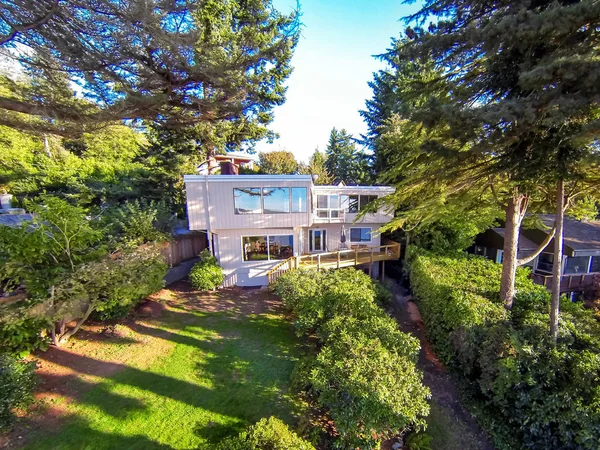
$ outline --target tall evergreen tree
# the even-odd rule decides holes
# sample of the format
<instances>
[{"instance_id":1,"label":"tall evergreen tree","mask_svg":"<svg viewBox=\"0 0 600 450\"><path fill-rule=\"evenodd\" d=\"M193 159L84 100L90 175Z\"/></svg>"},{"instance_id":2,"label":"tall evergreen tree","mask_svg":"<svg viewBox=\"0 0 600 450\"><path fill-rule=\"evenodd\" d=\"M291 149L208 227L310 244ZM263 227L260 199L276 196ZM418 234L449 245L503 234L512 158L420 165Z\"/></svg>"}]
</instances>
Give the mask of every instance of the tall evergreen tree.
<instances>
[{"instance_id":1,"label":"tall evergreen tree","mask_svg":"<svg viewBox=\"0 0 600 450\"><path fill-rule=\"evenodd\" d=\"M596 142L600 125L598 110L599 93L597 51L600 41L597 31L600 20L600 4L592 0L558 2L549 0L518 2L483 3L474 1L428 0L419 12L407 20L416 27L407 29L407 38L398 42L392 53L404 61L431 61L440 76L420 87L417 93L430 98L412 112L411 119L436 132L428 135L422 146L422 158L432 162L432 168L426 171L428 179L446 185L446 195L453 195L476 183L481 185L499 178L504 186L503 192L495 191L499 198L504 191L506 198L506 233L501 297L509 309L512 305L517 254L518 230L536 187L582 177L580 162L598 156ZM433 16L438 20L424 29L423 24ZM438 100L442 94L446 95L442 103Z\"/></svg>"},{"instance_id":2,"label":"tall evergreen tree","mask_svg":"<svg viewBox=\"0 0 600 450\"><path fill-rule=\"evenodd\" d=\"M70 80L78 84L90 103L73 106L68 99L54 97L33 85L18 85L5 80L11 92L0 92L0 124L16 127L28 126L28 115L44 119L47 128L59 134L71 133L76 128L71 124L93 126L117 119L139 119L168 128L182 128L205 122L234 122L237 128L253 126L264 131L272 119L272 108L284 102L285 90L283 84L291 72L290 62L299 34L298 14L283 15L274 9L271 0L208 0L204 1L140 0L115 1L109 0L70 0L34 2L27 0L0 0L0 45L10 50L9 54L30 72L38 73L51 83L67 74Z\"/></svg>"},{"instance_id":3,"label":"tall evergreen tree","mask_svg":"<svg viewBox=\"0 0 600 450\"><path fill-rule=\"evenodd\" d=\"M334 127L331 131L328 143L325 151L327 158L324 166L334 179L339 182L342 181L348 185L370 184L372 179L368 156L358 150L352 136L344 129L338 130Z\"/></svg>"},{"instance_id":4,"label":"tall evergreen tree","mask_svg":"<svg viewBox=\"0 0 600 450\"><path fill-rule=\"evenodd\" d=\"M300 173L305 174L309 174L317 177L313 183L321 185L329 185L333 183L333 178L326 168L326 162L327 158L326 155L317 148L311 156L307 165L301 165L300 169Z\"/></svg>"}]
</instances>

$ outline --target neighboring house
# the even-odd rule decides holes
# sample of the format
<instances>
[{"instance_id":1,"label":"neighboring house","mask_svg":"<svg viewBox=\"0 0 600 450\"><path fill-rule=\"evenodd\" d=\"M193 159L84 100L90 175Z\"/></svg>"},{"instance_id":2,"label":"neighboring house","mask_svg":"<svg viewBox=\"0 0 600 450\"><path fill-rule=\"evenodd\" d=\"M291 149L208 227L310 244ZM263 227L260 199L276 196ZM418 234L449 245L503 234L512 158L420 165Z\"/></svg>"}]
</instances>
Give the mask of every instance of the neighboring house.
<instances>
[{"instance_id":1,"label":"neighboring house","mask_svg":"<svg viewBox=\"0 0 600 450\"><path fill-rule=\"evenodd\" d=\"M564 229L564 239L563 278L561 282L561 292L578 292L598 289L600 280L600 221L592 221L586 222L565 218ZM472 249L473 253L483 255L498 262L502 262L504 238L504 228L493 228L478 236ZM534 281L544 285L550 287L554 258L553 250L554 242L553 239L540 255L528 264L532 269ZM535 251L547 236L547 231L521 229L518 252L518 257L521 258ZM538 217L550 232L554 223L554 215L542 215Z\"/></svg>"},{"instance_id":2,"label":"neighboring house","mask_svg":"<svg viewBox=\"0 0 600 450\"><path fill-rule=\"evenodd\" d=\"M321 264L325 267L327 261L335 266L358 265L361 261L377 261L392 259L390 249L380 247L380 237L375 230L392 219L393 212L381 210L366 216L354 223L360 211L376 198L395 192L392 187L362 186L316 186L310 175L187 175L184 179L186 186L189 230L206 230L214 254L226 273L225 285L259 286L268 284L269 272L287 260L296 265ZM376 262L368 270L377 273L378 267ZM340 256L327 253L344 251ZM314 255L305 258L300 255Z\"/></svg>"}]
</instances>

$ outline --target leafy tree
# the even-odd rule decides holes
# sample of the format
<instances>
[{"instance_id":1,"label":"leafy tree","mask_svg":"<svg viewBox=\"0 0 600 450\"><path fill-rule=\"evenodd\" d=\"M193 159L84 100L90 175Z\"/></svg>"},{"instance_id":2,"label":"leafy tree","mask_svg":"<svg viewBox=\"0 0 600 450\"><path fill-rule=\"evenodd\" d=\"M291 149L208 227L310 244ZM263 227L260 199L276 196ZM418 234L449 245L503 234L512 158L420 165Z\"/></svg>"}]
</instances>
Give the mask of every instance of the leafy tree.
<instances>
[{"instance_id":1,"label":"leafy tree","mask_svg":"<svg viewBox=\"0 0 600 450\"><path fill-rule=\"evenodd\" d=\"M334 182L333 178L326 168L326 164L327 156L317 148L311 156L307 165L301 164L299 170L300 173L316 176L314 183L320 185L330 185Z\"/></svg>"},{"instance_id":2,"label":"leafy tree","mask_svg":"<svg viewBox=\"0 0 600 450\"><path fill-rule=\"evenodd\" d=\"M281 151L265 152L260 152L258 164L260 168L260 172L266 174L293 174L298 173L299 165L295 158L293 153L288 151L280 150Z\"/></svg>"},{"instance_id":3,"label":"leafy tree","mask_svg":"<svg viewBox=\"0 0 600 450\"><path fill-rule=\"evenodd\" d=\"M354 141L352 137L345 129L338 130L334 127L331 131L327 147L325 152L327 157L325 163L325 168L332 177L338 181L342 181L349 185L371 184L371 176L368 157L357 149Z\"/></svg>"},{"instance_id":4,"label":"leafy tree","mask_svg":"<svg viewBox=\"0 0 600 450\"><path fill-rule=\"evenodd\" d=\"M0 43L12 50L12 58L50 84L67 78L78 83L89 101L73 103L72 97L49 96L34 84L19 86L9 83L12 93L0 95L0 124L27 128L27 115L44 118L47 130L69 135L72 131L61 124L85 124L93 126L118 119L140 119L169 128L187 127L203 122L233 122L238 129L249 126L263 129L272 119L272 108L284 101L285 90L283 83L291 73L290 60L299 35L298 13L283 15L274 9L270 0L185 1L155 0L150 1L74 0L42 3L33 7L30 0L1 1L0 33L4 36ZM14 50L27 47L27 52Z\"/></svg>"}]
</instances>

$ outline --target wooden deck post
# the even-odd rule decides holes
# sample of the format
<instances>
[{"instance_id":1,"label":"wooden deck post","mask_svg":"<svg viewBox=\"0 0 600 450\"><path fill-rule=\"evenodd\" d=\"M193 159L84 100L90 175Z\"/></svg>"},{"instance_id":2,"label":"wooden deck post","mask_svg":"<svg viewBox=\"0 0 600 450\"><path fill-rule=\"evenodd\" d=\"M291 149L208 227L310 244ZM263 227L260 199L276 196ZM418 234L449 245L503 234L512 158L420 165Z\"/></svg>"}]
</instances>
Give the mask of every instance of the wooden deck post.
<instances>
[{"instance_id":1,"label":"wooden deck post","mask_svg":"<svg viewBox=\"0 0 600 450\"><path fill-rule=\"evenodd\" d=\"M380 281L383 282L385 281L385 260L382 260L381 264L380 275Z\"/></svg>"},{"instance_id":2,"label":"wooden deck post","mask_svg":"<svg viewBox=\"0 0 600 450\"><path fill-rule=\"evenodd\" d=\"M318 261L317 262L317 270L320 270L321 262L321 254L318 254L317 257Z\"/></svg>"},{"instance_id":3,"label":"wooden deck post","mask_svg":"<svg viewBox=\"0 0 600 450\"><path fill-rule=\"evenodd\" d=\"M337 253L337 269L341 268L340 267L340 258L341 256L339 250Z\"/></svg>"},{"instance_id":4,"label":"wooden deck post","mask_svg":"<svg viewBox=\"0 0 600 450\"><path fill-rule=\"evenodd\" d=\"M358 265L358 248L355 248L355 257L354 264L355 266Z\"/></svg>"}]
</instances>

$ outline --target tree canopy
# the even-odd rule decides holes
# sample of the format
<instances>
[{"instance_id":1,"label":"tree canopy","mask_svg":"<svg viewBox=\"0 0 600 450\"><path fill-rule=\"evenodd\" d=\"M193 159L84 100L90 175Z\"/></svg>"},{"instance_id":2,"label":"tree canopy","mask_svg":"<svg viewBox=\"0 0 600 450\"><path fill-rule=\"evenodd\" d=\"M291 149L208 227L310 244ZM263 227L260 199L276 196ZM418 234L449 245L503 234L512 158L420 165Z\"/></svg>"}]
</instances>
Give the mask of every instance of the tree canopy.
<instances>
[{"instance_id":1,"label":"tree canopy","mask_svg":"<svg viewBox=\"0 0 600 450\"><path fill-rule=\"evenodd\" d=\"M293 153L285 150L278 150L280 151L264 152L260 152L258 164L260 169L260 172L266 174L294 174L298 172L299 164L296 160Z\"/></svg>"},{"instance_id":2,"label":"tree canopy","mask_svg":"<svg viewBox=\"0 0 600 450\"><path fill-rule=\"evenodd\" d=\"M51 86L74 82L85 100L73 103L73 95L55 96L33 83L23 83L4 77L1 83L9 90L0 94L0 124L27 128L30 116L42 118L47 130L59 134L70 134L83 125L93 127L108 121L139 119L170 128L179 128L205 122L234 122L238 130L247 127L258 127L266 133L265 125L272 121L272 108L284 102L285 90L283 83L291 73L290 60L299 35L298 13L283 15L274 9L270 0L185 1L155 0L149 1L73 0L32 2L28 0L6 1L0 1L0 44L32 75Z\"/></svg>"},{"instance_id":3,"label":"tree canopy","mask_svg":"<svg viewBox=\"0 0 600 450\"><path fill-rule=\"evenodd\" d=\"M338 130L334 127L331 131L325 153L327 157L325 163L325 167L327 171L336 181L345 183L349 185L370 184L371 180L371 173L368 156L357 149L354 139L345 129Z\"/></svg>"}]
</instances>

